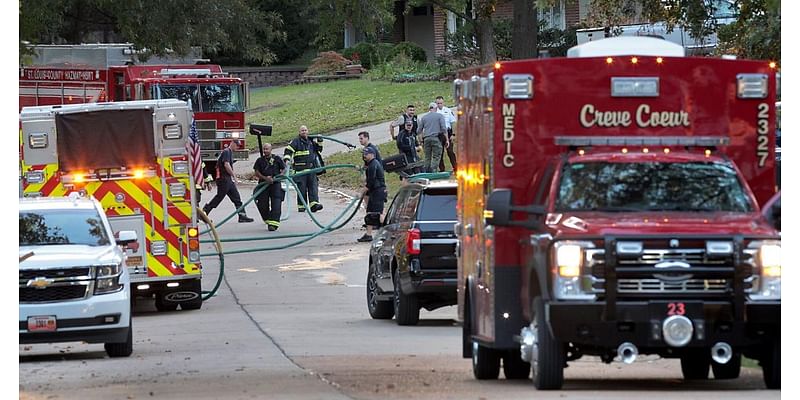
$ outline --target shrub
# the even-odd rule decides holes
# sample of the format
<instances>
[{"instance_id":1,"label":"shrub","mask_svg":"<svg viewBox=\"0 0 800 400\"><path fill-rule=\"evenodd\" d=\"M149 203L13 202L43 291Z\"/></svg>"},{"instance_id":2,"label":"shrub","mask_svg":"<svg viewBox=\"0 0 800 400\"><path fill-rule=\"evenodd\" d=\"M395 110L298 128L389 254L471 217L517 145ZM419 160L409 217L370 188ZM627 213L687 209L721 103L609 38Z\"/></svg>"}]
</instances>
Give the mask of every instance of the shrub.
<instances>
[{"instance_id":1,"label":"shrub","mask_svg":"<svg viewBox=\"0 0 800 400\"><path fill-rule=\"evenodd\" d=\"M376 44L367 42L361 42L352 47L343 50L342 54L349 59L358 58L362 66L368 69L383 63L393 55L392 51L393 47L391 44L381 43Z\"/></svg>"},{"instance_id":2,"label":"shrub","mask_svg":"<svg viewBox=\"0 0 800 400\"><path fill-rule=\"evenodd\" d=\"M314 59L311 65L304 74L304 76L329 75L335 74L338 71L344 70L345 66L351 64L350 60L349 60L338 53L333 51L319 53L318 57Z\"/></svg>"},{"instance_id":3,"label":"shrub","mask_svg":"<svg viewBox=\"0 0 800 400\"><path fill-rule=\"evenodd\" d=\"M427 62L427 56L425 50L417 44L410 42L401 42L394 46L393 51L393 56L396 57L400 54L404 54L412 60L418 62Z\"/></svg>"}]
</instances>

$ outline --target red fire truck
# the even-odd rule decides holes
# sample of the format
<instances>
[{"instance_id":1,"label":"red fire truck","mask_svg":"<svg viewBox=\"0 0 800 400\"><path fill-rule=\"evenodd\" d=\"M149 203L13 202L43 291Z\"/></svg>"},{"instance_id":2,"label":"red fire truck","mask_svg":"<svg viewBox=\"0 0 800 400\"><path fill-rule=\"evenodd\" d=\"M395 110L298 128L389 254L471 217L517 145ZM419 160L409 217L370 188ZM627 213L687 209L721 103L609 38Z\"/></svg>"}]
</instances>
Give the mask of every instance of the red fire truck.
<instances>
[{"instance_id":1,"label":"red fire truck","mask_svg":"<svg viewBox=\"0 0 800 400\"><path fill-rule=\"evenodd\" d=\"M159 100L55 106L25 107L20 114L21 136L21 164L23 197L61 197L76 193L94 197L101 203L114 231L136 231L140 245L129 249L126 260L132 284L131 297L155 297L155 306L159 311L198 309L202 306L201 269L195 193L193 176L190 171L191 159L186 143L191 123L191 113L186 102L171 99Z\"/></svg>"},{"instance_id":2,"label":"red fire truck","mask_svg":"<svg viewBox=\"0 0 800 400\"><path fill-rule=\"evenodd\" d=\"M233 140L240 140L241 148L245 149L245 126L244 117L249 98L248 83L227 75L219 65L201 64L174 64L162 59L141 63L129 44L85 44L81 45L42 45L32 46L37 55L30 66L20 67L20 107L84 103L158 99L175 99L191 102L201 148L201 156L211 174L219 154ZM235 160L246 160L248 155L246 149L234 153Z\"/></svg>"},{"instance_id":3,"label":"red fire truck","mask_svg":"<svg viewBox=\"0 0 800 400\"><path fill-rule=\"evenodd\" d=\"M566 364L585 355L599 356L602 361L633 363L639 353L679 359L685 379L708 379L710 368L717 380L739 377L742 355L760 361L767 388L780 388L780 341L781 243L779 233L758 211L775 192L774 148L776 79L774 65L760 61L684 57L682 47L654 38L613 38L571 48L568 58L510 61L461 71L454 85L459 112L457 126L459 164L458 233L458 314L463 323L463 356L471 358L476 379L497 379L501 366L507 378L524 379L530 375L537 389L561 389Z\"/></svg>"}]
</instances>

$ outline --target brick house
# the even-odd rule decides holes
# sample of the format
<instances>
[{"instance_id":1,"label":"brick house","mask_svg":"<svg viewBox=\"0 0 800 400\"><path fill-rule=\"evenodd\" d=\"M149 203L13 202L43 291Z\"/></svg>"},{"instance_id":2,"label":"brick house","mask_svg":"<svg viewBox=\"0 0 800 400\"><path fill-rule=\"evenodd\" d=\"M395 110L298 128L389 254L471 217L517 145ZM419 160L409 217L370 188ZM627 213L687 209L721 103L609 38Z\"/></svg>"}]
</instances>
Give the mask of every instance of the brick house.
<instances>
[{"instance_id":1,"label":"brick house","mask_svg":"<svg viewBox=\"0 0 800 400\"><path fill-rule=\"evenodd\" d=\"M455 32L458 26L463 25L463 21L450 11L431 5L407 8L407 2L403 0L396 0L394 10L395 20L391 40L395 42L408 41L420 45L426 52L429 61L433 61L438 57L444 55L446 47L446 34ZM585 18L590 0L568 1L562 0L558 6L538 10L540 20L546 20L549 26L560 29L575 25ZM494 19L513 19L513 4L511 0L498 0L494 15Z\"/></svg>"}]
</instances>

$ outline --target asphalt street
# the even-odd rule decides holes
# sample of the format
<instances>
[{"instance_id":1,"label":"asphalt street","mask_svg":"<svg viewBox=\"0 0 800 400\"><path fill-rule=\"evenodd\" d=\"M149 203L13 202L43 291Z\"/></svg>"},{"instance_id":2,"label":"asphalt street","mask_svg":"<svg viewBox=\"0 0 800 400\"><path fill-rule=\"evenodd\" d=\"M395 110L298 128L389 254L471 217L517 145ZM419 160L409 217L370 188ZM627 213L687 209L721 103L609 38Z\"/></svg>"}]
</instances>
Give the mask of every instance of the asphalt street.
<instances>
[{"instance_id":1,"label":"asphalt street","mask_svg":"<svg viewBox=\"0 0 800 400\"><path fill-rule=\"evenodd\" d=\"M362 211L345 227L289 249L225 255L225 276L217 294L196 311L156 312L151 299L137 302L134 318L134 353L130 358L112 359L106 357L102 346L77 343L19 346L20 399L414 399L528 399L532 398L607 399L639 399L646 396L667 399L714 398L743 399L776 399L781 391L765 391L759 368L745 368L739 380L683 382L677 361L642 356L634 365L604 364L591 358L570 363L563 391L536 392L529 381L476 381L472 376L470 360L461 358L461 330L455 319L455 306L429 312L422 310L420 326L399 328L394 321L370 320L365 301L368 245L354 241L361 234ZM293 212L277 232L267 232L264 223L228 223L219 229L224 238L261 237L317 231L307 216ZM351 199L323 190L322 201L326 208L316 215L322 223L329 223ZM297 238L254 242L225 242L225 252L285 244ZM204 289L210 291L220 273L219 262L213 257L204 257ZM234 210L227 199L210 216L219 221ZM257 216L254 204L247 207L250 216ZM250 193L252 187L240 186L241 193ZM202 252L211 252L211 244L204 244Z\"/></svg>"}]
</instances>

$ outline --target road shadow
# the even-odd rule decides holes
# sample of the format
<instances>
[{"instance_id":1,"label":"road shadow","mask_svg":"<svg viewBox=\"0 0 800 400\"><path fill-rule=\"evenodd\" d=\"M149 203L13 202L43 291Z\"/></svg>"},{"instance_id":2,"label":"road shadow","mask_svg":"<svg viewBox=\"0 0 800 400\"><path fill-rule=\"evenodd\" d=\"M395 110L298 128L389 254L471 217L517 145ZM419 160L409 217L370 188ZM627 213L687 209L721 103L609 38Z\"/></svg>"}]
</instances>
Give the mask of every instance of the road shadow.
<instances>
[{"instance_id":1,"label":"road shadow","mask_svg":"<svg viewBox=\"0 0 800 400\"><path fill-rule=\"evenodd\" d=\"M107 357L105 351L89 351L91 352L81 351L82 352L71 353L67 352L63 353L42 354L26 355L19 355L19 363L51 362L58 361L80 361L96 359L102 359Z\"/></svg>"}]
</instances>

